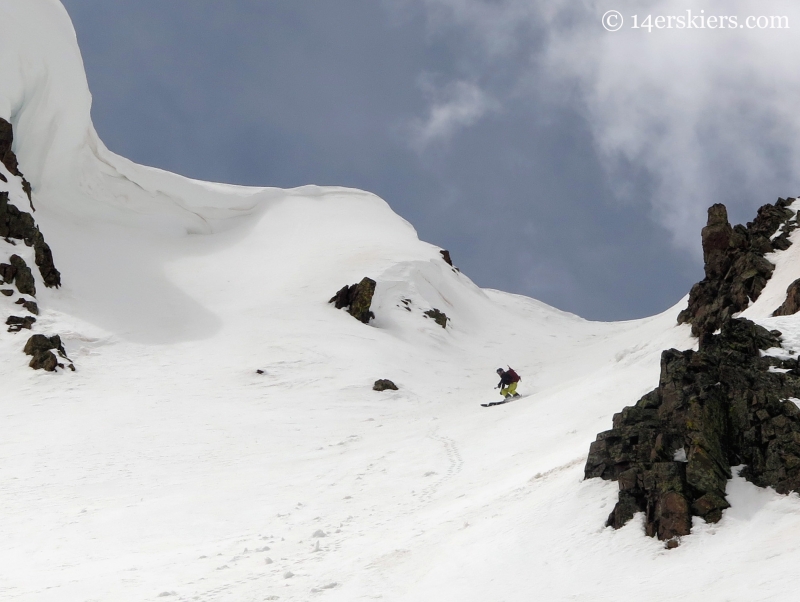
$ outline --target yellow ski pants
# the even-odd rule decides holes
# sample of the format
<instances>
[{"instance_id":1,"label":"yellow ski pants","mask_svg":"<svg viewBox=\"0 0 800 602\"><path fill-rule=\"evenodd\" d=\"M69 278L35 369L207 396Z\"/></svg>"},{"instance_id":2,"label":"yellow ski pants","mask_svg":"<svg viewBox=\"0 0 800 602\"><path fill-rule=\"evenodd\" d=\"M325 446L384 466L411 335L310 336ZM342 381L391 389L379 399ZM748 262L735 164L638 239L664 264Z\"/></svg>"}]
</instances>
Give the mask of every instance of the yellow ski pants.
<instances>
[{"instance_id":1,"label":"yellow ski pants","mask_svg":"<svg viewBox=\"0 0 800 602\"><path fill-rule=\"evenodd\" d=\"M518 383L514 382L505 387L502 388L500 392L504 397L506 397L510 395L514 395L516 393L517 385Z\"/></svg>"}]
</instances>

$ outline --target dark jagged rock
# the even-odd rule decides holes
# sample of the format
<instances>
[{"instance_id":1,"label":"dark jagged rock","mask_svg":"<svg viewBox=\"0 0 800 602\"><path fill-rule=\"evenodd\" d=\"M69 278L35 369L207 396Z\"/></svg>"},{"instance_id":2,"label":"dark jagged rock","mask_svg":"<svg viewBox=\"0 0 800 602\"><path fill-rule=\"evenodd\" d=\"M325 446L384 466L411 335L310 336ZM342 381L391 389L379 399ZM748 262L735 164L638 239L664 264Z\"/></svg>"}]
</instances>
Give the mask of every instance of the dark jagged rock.
<instances>
[{"instance_id":1,"label":"dark jagged rock","mask_svg":"<svg viewBox=\"0 0 800 602\"><path fill-rule=\"evenodd\" d=\"M29 363L29 367L35 370L41 369L50 372L54 372L59 367L64 367L58 361L55 355L50 351L45 351L34 356Z\"/></svg>"},{"instance_id":2,"label":"dark jagged rock","mask_svg":"<svg viewBox=\"0 0 800 602\"><path fill-rule=\"evenodd\" d=\"M55 267L51 249L44 239L32 216L9 203L8 192L0 192L0 236L8 240L13 239L23 240L29 246L34 247L35 257L35 262L38 267L46 287L59 287L61 283L60 273ZM4 278L7 282L11 280Z\"/></svg>"},{"instance_id":3,"label":"dark jagged rock","mask_svg":"<svg viewBox=\"0 0 800 602\"><path fill-rule=\"evenodd\" d=\"M14 292L13 290L9 289L2 289L4 290L0 290L0 294L1 294L8 297L11 296L13 296Z\"/></svg>"},{"instance_id":4,"label":"dark jagged rock","mask_svg":"<svg viewBox=\"0 0 800 602\"><path fill-rule=\"evenodd\" d=\"M444 249L440 250L440 252L444 261L451 266L454 272L460 272L459 268L454 265L449 251Z\"/></svg>"},{"instance_id":5,"label":"dark jagged rock","mask_svg":"<svg viewBox=\"0 0 800 602\"><path fill-rule=\"evenodd\" d=\"M786 299L782 305L773 312L772 316L781 316L792 315L796 313L800 310L800 278L791 283L787 289L787 294Z\"/></svg>"},{"instance_id":6,"label":"dark jagged rock","mask_svg":"<svg viewBox=\"0 0 800 602\"><path fill-rule=\"evenodd\" d=\"M374 383L373 390L377 391L394 390L399 390L397 386L390 380L386 379L379 379Z\"/></svg>"},{"instance_id":7,"label":"dark jagged rock","mask_svg":"<svg viewBox=\"0 0 800 602\"><path fill-rule=\"evenodd\" d=\"M39 314L38 304L35 302L26 300L21 298L16 301L16 304L21 305L31 313L35 315Z\"/></svg>"},{"instance_id":8,"label":"dark jagged rock","mask_svg":"<svg viewBox=\"0 0 800 602\"><path fill-rule=\"evenodd\" d=\"M68 359L60 337L56 335L50 337L40 334L35 334L29 338L24 348L25 355L34 355L45 351L56 350L62 358Z\"/></svg>"},{"instance_id":9,"label":"dark jagged rock","mask_svg":"<svg viewBox=\"0 0 800 602\"><path fill-rule=\"evenodd\" d=\"M333 303L337 309L344 309L349 307L351 300L351 291L355 285L344 285L329 301L329 303Z\"/></svg>"},{"instance_id":10,"label":"dark jagged rock","mask_svg":"<svg viewBox=\"0 0 800 602\"><path fill-rule=\"evenodd\" d=\"M439 325L443 328L446 328L449 318L442 312L435 308L434 309L424 312L425 316L432 319Z\"/></svg>"},{"instance_id":11,"label":"dark jagged rock","mask_svg":"<svg viewBox=\"0 0 800 602\"><path fill-rule=\"evenodd\" d=\"M36 370L41 369L48 371L54 371L59 367L64 368L63 364L59 363L57 358L53 352L56 351L63 359L69 360L59 335L48 337L39 333L30 337L25 346L24 351L27 355L33 356L29 364L30 367ZM69 366L70 370L75 371L74 365L70 362Z\"/></svg>"},{"instance_id":12,"label":"dark jagged rock","mask_svg":"<svg viewBox=\"0 0 800 602\"><path fill-rule=\"evenodd\" d=\"M52 251L46 242L32 215L9 203L9 192L0 192L0 237L12 245L16 244L13 239L24 241L26 246L33 247L35 263L46 287L59 287L61 283L61 276L54 263ZM58 336L48 338L42 335L33 335L26 345L25 352L33 356L30 364L31 368L53 371L62 366L53 351L68 359ZM9 259L9 263L0 263L0 277L5 284L15 284L21 295L36 296L35 278L26 263L19 255L12 255ZM0 160L12 175L19 177L30 204L31 211L35 211L32 201L31 187L20 170L16 156L13 151L13 126L7 121L0 117ZM37 318L10 316L6 321L10 332L18 332L24 329L31 329ZM33 315L38 315L39 309L36 302L24 298L16 301ZM68 367L74 371L75 367L71 362Z\"/></svg>"},{"instance_id":13,"label":"dark jagged rock","mask_svg":"<svg viewBox=\"0 0 800 602\"><path fill-rule=\"evenodd\" d=\"M729 268L728 252L733 234L733 230L728 220L726 207L720 203L709 208L707 226L702 229L702 245L705 267L706 278L723 277Z\"/></svg>"},{"instance_id":14,"label":"dark jagged rock","mask_svg":"<svg viewBox=\"0 0 800 602\"><path fill-rule=\"evenodd\" d=\"M52 252L50 248L37 228L34 240L35 262L39 270L46 287L51 288L57 288L61 286L61 278L60 273L55 267Z\"/></svg>"},{"instance_id":15,"label":"dark jagged rock","mask_svg":"<svg viewBox=\"0 0 800 602\"><path fill-rule=\"evenodd\" d=\"M36 292L34 277L30 269L22 258L17 255L12 255L9 260L12 266L15 270L14 282L19 292L26 295L35 296Z\"/></svg>"},{"instance_id":16,"label":"dark jagged rock","mask_svg":"<svg viewBox=\"0 0 800 602\"><path fill-rule=\"evenodd\" d=\"M31 317L27 317L9 316L6 321L6 323L9 327L8 332L18 332L24 329L30 330L35 322L36 322L36 318Z\"/></svg>"},{"instance_id":17,"label":"dark jagged rock","mask_svg":"<svg viewBox=\"0 0 800 602\"><path fill-rule=\"evenodd\" d=\"M689 533L692 515L702 517L708 522L717 522L728 505L724 491L734 465L747 464L741 474L756 485L773 487L778 492L800 491L800 410L789 398L800 397L800 366L796 360L783 360L761 356L760 350L780 346L780 334L743 319L733 319L723 323L720 334L704 336L698 352L669 350L662 353L659 387L614 416L613 429L600 434L591 446L585 469L585 477L619 481L619 499L606 524L619 529L637 512L645 512L646 534L669 540ZM770 372L771 365L789 372Z\"/></svg>"},{"instance_id":18,"label":"dark jagged rock","mask_svg":"<svg viewBox=\"0 0 800 602\"><path fill-rule=\"evenodd\" d=\"M374 314L370 309L376 286L376 282L370 278L364 277L360 283L343 287L330 299L329 303L333 303L337 309L343 309L347 308L349 313L354 317L365 324L369 323L370 319L375 318Z\"/></svg>"},{"instance_id":19,"label":"dark jagged rock","mask_svg":"<svg viewBox=\"0 0 800 602\"><path fill-rule=\"evenodd\" d=\"M7 192L0 192L0 236L7 238L12 238L20 240L31 240L36 230L35 222L32 216L28 213L20 210L14 205L9 203L9 197Z\"/></svg>"},{"instance_id":20,"label":"dark jagged rock","mask_svg":"<svg viewBox=\"0 0 800 602\"><path fill-rule=\"evenodd\" d=\"M11 124L4 119L0 118L0 162L2 162L11 174L21 178L23 189L31 203L31 209L33 210L31 195L32 191L29 183L24 177L19 168L17 158L12 149L13 145L13 128Z\"/></svg>"},{"instance_id":21,"label":"dark jagged rock","mask_svg":"<svg viewBox=\"0 0 800 602\"><path fill-rule=\"evenodd\" d=\"M5 284L12 284L16 275L16 268L9 264L4 263L0 263L0 276L3 280Z\"/></svg>"},{"instance_id":22,"label":"dark jagged rock","mask_svg":"<svg viewBox=\"0 0 800 602\"><path fill-rule=\"evenodd\" d=\"M739 225L733 227L729 224L725 205L717 204L709 208L707 225L702 229L702 243L704 260L705 278L691 289L688 307L679 314L678 322L691 324L693 334L698 337L714 332L736 313L741 311L758 298L775 268L764 256L776 250L784 250L790 246L789 235L798 225L795 212L787 208L795 199L780 199L773 205L768 204L761 207L754 221L745 226Z\"/></svg>"}]
</instances>

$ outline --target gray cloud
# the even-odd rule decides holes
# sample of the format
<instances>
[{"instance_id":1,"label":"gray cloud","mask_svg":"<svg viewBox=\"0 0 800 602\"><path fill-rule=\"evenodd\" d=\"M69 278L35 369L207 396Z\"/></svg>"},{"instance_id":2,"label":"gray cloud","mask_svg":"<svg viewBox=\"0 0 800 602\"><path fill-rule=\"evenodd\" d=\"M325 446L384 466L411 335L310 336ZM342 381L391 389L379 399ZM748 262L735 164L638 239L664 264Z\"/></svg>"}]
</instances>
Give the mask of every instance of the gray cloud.
<instances>
[{"instance_id":1,"label":"gray cloud","mask_svg":"<svg viewBox=\"0 0 800 602\"><path fill-rule=\"evenodd\" d=\"M600 160L611 177L611 186L619 202L637 201L638 190L627 180L633 170L645 173L654 186L649 201L654 220L668 229L675 246L697 253L697 231L703 220L706 206L715 201L727 201L736 216L749 217L755 199L766 202L765 192L781 183L784 195L797 194L800 166L798 159L800 120L796 108L800 76L795 64L800 42L792 29L747 29L746 16L785 16L800 29L800 8L795 3L716 0L703 3L621 0L613 5L628 21L619 32L608 32L601 26L601 16L611 6L604 2L505 0L410 0L429 13L429 26L441 35L452 35L453 27L459 27L483 49L481 68L486 74L524 48L530 49L529 61L516 61L516 79L500 93L492 91L501 104L519 94L544 95L553 103L571 103L588 122ZM696 26L711 16L737 17L739 27L732 29L631 29L633 14L641 24L647 16L685 16L692 9Z\"/></svg>"}]
</instances>

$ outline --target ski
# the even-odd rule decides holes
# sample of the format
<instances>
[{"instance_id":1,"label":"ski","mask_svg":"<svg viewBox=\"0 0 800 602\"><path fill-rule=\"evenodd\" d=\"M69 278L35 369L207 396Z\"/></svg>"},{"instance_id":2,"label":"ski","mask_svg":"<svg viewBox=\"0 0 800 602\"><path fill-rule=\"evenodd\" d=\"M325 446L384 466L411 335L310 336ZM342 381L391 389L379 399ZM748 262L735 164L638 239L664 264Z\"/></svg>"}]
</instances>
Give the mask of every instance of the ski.
<instances>
[{"instance_id":1,"label":"ski","mask_svg":"<svg viewBox=\"0 0 800 602\"><path fill-rule=\"evenodd\" d=\"M519 399L526 396L517 395L517 396L509 398L499 401L486 403L480 405L483 407L490 407L498 405L502 405Z\"/></svg>"}]
</instances>

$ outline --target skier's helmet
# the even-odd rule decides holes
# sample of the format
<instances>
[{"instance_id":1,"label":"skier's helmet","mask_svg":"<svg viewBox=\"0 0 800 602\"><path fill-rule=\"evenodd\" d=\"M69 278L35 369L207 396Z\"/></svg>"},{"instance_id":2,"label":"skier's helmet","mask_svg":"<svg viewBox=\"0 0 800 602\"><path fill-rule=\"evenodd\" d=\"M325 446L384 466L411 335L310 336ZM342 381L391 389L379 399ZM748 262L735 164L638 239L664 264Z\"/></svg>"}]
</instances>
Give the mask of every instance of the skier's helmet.
<instances>
[{"instance_id":1,"label":"skier's helmet","mask_svg":"<svg viewBox=\"0 0 800 602\"><path fill-rule=\"evenodd\" d=\"M501 368L499 368L495 371L499 374L501 374L505 371Z\"/></svg>"}]
</instances>

